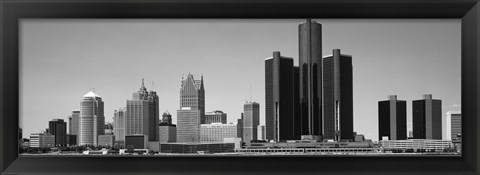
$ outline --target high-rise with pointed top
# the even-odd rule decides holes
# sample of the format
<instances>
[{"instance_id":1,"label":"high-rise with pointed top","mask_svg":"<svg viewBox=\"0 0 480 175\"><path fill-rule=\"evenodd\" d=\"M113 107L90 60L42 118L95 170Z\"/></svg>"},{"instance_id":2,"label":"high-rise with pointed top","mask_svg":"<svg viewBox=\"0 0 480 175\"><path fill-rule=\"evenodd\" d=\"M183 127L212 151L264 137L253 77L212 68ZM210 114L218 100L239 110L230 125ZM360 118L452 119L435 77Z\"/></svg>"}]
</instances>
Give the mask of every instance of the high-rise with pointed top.
<instances>
[{"instance_id":1,"label":"high-rise with pointed top","mask_svg":"<svg viewBox=\"0 0 480 175\"><path fill-rule=\"evenodd\" d=\"M142 78L142 84L139 90L132 94L132 100L127 100L126 110L126 114L125 116L126 120L126 124L125 128L126 136L135 135L144 135L148 136L149 141L159 141L159 130L158 126L159 120L159 104L158 102L159 98L155 91L148 91L144 85L144 82Z\"/></svg>"},{"instance_id":2,"label":"high-rise with pointed top","mask_svg":"<svg viewBox=\"0 0 480 175\"><path fill-rule=\"evenodd\" d=\"M195 80L192 74L188 73L186 80L182 76L182 81L180 91L180 108L177 112L177 142L200 142L200 125L205 122L205 92L203 78L203 74L200 80Z\"/></svg>"}]
</instances>

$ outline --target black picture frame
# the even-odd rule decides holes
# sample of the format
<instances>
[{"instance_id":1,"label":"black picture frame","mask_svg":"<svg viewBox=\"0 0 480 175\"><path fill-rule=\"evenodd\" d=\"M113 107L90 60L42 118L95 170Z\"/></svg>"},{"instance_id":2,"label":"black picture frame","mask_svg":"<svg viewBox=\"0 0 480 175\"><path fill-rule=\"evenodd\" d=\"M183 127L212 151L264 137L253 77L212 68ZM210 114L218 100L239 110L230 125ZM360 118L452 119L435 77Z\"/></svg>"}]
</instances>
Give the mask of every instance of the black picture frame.
<instances>
[{"instance_id":1,"label":"black picture frame","mask_svg":"<svg viewBox=\"0 0 480 175\"><path fill-rule=\"evenodd\" d=\"M113 0L40 0L36 1L24 0L1 0L0 5L1 20L0 99L0 174L162 174L223 174L227 173L246 174L256 173L269 174L316 174L320 173L337 174L480 174L479 137L480 125L479 114L480 22L480 5L478 0L308 0L291 1L277 0L160 0L127 1ZM462 22L461 78L463 142L463 157L288 157L171 157L163 158L151 157L18 157L18 145L17 138L19 107L19 22L20 18L460 18Z\"/></svg>"}]
</instances>

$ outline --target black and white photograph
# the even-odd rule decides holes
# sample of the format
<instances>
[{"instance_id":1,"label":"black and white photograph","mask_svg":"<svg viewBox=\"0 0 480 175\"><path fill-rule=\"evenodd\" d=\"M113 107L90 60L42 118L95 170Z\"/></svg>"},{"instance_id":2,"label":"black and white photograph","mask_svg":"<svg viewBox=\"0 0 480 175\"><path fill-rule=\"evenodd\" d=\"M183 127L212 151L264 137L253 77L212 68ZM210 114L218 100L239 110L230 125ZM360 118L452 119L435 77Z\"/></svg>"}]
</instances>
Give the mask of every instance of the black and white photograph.
<instances>
[{"instance_id":1,"label":"black and white photograph","mask_svg":"<svg viewBox=\"0 0 480 175\"><path fill-rule=\"evenodd\" d=\"M462 118L461 103L462 19L332 19L312 18L278 19L56 19L29 18L19 20L19 156L206 156L309 156L313 157L332 156L374 156L391 157L414 156L462 156Z\"/></svg>"}]
</instances>

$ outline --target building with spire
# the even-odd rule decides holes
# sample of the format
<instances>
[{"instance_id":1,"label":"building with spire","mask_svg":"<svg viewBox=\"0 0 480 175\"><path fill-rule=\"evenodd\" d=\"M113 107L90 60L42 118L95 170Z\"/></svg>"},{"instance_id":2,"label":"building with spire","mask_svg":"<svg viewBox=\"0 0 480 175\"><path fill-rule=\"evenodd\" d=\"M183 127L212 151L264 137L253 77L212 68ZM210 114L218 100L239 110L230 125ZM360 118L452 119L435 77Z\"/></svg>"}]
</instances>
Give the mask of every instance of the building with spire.
<instances>
[{"instance_id":1,"label":"building with spire","mask_svg":"<svg viewBox=\"0 0 480 175\"><path fill-rule=\"evenodd\" d=\"M322 56L322 25L309 19L307 19L306 23L300 24L299 27L299 69L298 73L299 79L299 95L298 99L300 104L299 108L301 135L309 135L318 136L322 134Z\"/></svg>"},{"instance_id":2,"label":"building with spire","mask_svg":"<svg viewBox=\"0 0 480 175\"><path fill-rule=\"evenodd\" d=\"M104 135L104 127L105 123L104 110L104 103L101 97L92 91L91 91L84 95L83 99L80 104L80 110L78 138L78 145L98 145L98 135Z\"/></svg>"},{"instance_id":3,"label":"building with spire","mask_svg":"<svg viewBox=\"0 0 480 175\"><path fill-rule=\"evenodd\" d=\"M192 74L189 73L186 79L182 78L181 86L180 91L180 109L184 107L189 107L193 110L200 110L201 118L201 122L204 123L205 119L205 92L203 79L203 75L202 75L200 80L195 80Z\"/></svg>"},{"instance_id":4,"label":"building with spire","mask_svg":"<svg viewBox=\"0 0 480 175\"><path fill-rule=\"evenodd\" d=\"M125 119L126 117L125 130L125 136L134 135L141 135L148 136L148 141L159 141L159 130L158 126L159 122L159 104L158 102L159 98L155 91L147 91L147 90L144 84L144 80L142 78L142 83L140 89L136 92L132 94L132 100L127 100L126 108L126 112Z\"/></svg>"},{"instance_id":5,"label":"building with spire","mask_svg":"<svg viewBox=\"0 0 480 175\"><path fill-rule=\"evenodd\" d=\"M177 142L200 142L200 126L202 122L205 122L205 92L204 88L203 75L202 75L200 80L195 80L192 74L188 73L186 80L182 76L182 80L180 90L180 110L177 110Z\"/></svg>"}]
</instances>

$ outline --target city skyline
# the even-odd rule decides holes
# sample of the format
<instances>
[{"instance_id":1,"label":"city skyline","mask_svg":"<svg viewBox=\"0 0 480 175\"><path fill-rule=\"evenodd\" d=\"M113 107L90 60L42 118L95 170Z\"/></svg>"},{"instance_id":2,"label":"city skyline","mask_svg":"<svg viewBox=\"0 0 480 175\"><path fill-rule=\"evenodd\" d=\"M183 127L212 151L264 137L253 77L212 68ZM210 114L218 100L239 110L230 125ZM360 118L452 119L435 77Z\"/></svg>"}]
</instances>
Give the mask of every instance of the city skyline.
<instances>
[{"instance_id":1,"label":"city skyline","mask_svg":"<svg viewBox=\"0 0 480 175\"><path fill-rule=\"evenodd\" d=\"M263 125L265 124L265 110L264 103L264 84L263 74L263 62L266 57L270 56L273 51L279 51L282 52L282 55L289 57L293 57L295 60L299 60L295 51L298 48L297 42L294 40L297 37L297 27L303 20L284 20L288 22L282 22L282 20L265 20L269 22L265 22L271 25L261 26L261 22L257 20L252 20L250 25L258 25L251 30L243 31L242 34L250 37L246 37L253 40L254 37L260 34L253 33L253 29L261 28L265 30L275 30L276 29L280 30L282 28L278 26L284 26L290 29L288 31L294 31L286 33L286 31L273 38L278 39L270 42L278 43L278 40L286 40L293 37L292 43L290 44L291 46L280 46L275 48L275 47L265 45L264 48L263 46L255 46L259 48L250 49L250 47L245 46L235 48L241 51L249 52L250 50L256 50L262 54L258 54L258 56L254 56L254 58L243 58L247 60L256 59L252 62L245 61L246 63L232 58L220 57L224 59L223 61L227 60L226 65L239 65L235 66L243 70L250 70L259 76L258 77L249 76L248 77L252 77L252 82L242 80L243 74L250 75L248 71L230 73L226 75L231 76L230 78L234 80L229 80L225 78L218 78L218 74L228 73L228 70L234 67L229 67L226 69L219 66L223 64L215 64L215 66L200 68L192 68L189 71L188 64L187 64L187 68L181 70L181 72L194 72L197 78L203 73L205 77L205 88L206 103L205 102L206 110L205 111L221 110L228 114L228 122L233 122L240 118L240 114L242 110L242 104L245 99L249 98L260 103L260 124ZM450 86L446 88L444 87L437 89L432 87L426 87L427 88L417 87L419 90L416 91L405 87L404 85L398 85L405 88L392 88L392 89L388 89L388 85L383 85L387 87L383 88L383 93L379 93L379 91L375 91L376 95L374 97L367 97L370 98L371 103L366 103L364 105L370 105L367 107L362 108L360 105L363 105L360 102L364 100L362 98L364 94L368 94L368 92L361 92L359 94L357 87L360 86L360 89L364 89L362 87L365 87L365 83L361 82L361 80L369 79L368 76L358 79L357 77L365 76L364 72L372 73L372 70L366 70L365 63L370 63L368 61L362 63L357 60L365 59L366 56L362 52L354 51L353 46L341 46L346 44L340 42L337 47L335 44L331 44L331 41L328 39L330 36L335 34L328 30L332 30L330 25L337 25L337 27L340 26L340 29L346 29L341 27L343 25L342 22L333 22L331 20L326 20L334 24L330 24L324 20L316 20L317 22L322 23L324 30L322 38L324 38L324 53L330 53L331 49L338 48L346 53L354 55L353 61L355 66L354 68L354 131L364 134L370 139L376 140L376 134L375 129L372 130L368 130L366 123L362 123L362 121L369 120L375 124L378 122L376 121L377 101L384 99L387 95L398 95L400 99L407 101L407 120L410 126L408 127L411 131L411 101L419 98L422 95L426 93L433 94L436 98L444 100L443 112L442 112L442 117L444 117L446 111L449 111L449 107L460 104L460 89L458 88L460 86L460 75L459 69L460 55L459 47L455 44L450 45L451 47L458 47L456 50L458 59L451 63L444 63L453 67L447 70L452 71L449 73L456 74L457 79L454 78L452 81L456 81L459 82L456 85L458 91L454 91L455 88L453 88ZM129 77L127 80L121 80L122 83L118 83L119 79L115 79L113 76L116 76L114 73L107 70L115 69L115 66L113 68L108 67L109 69L99 70L102 74L114 74L109 76L114 80L113 86L124 86L126 90L128 86L129 89L137 89L139 79L145 76L149 80L155 80L156 85L150 88L159 93L160 112L169 111L174 113L172 118L175 118L174 121L176 121L176 117L175 110L178 110L178 98L179 77L181 77L181 74L167 71L162 74L149 75L154 73L151 73L148 70L152 69L141 70L141 67L139 68L139 73L132 73L135 74L134 77ZM76 83L72 82L70 86L75 86L75 88L71 88L72 90L62 87L60 93L58 93L59 96L71 98L70 96L77 99L76 102L80 99L81 95L83 94L93 85L99 91L95 91L99 93L105 102L105 116L106 121L112 121L114 109L117 109L123 105L117 105L117 100L114 99L123 98L123 104L126 99L125 96L128 96L128 91L119 90L119 88L107 88L108 86L104 86L104 88L101 88L102 86L95 86L95 84L102 84L94 79L92 85L89 84L85 84L88 79L80 80L82 84L89 87L78 87ZM428 78L422 78L421 75L419 78L421 83L422 79L426 86L443 85L441 80L452 80L447 78L452 75L447 74L447 77L442 72L438 72L437 68L432 70L429 66L423 66L424 70L421 72L419 71L408 72L408 70L417 70L415 69L417 65L409 65L412 64L412 60L405 64L404 62L403 65L404 67L399 66L397 63L396 66L388 69L394 69L391 71L394 72L395 70L404 70L405 72L401 72L409 76L401 76L399 72L392 77L400 77L400 80L404 80L399 82L392 82L393 84L400 83L400 82L410 82L405 77L411 77L416 74L421 73L426 71L426 74L434 74L435 75L425 76ZM28 58L22 57L21 65L22 69L28 72L21 73L21 84L24 84L25 86L21 86L22 90L21 97L26 98L24 100L21 100L21 104L30 103L30 101L25 100L37 97L42 99L42 94L36 94L34 93L36 90L33 91L24 91L26 87L28 89L27 85L32 81L35 82L35 79L31 79L39 75L33 75L31 73L32 70L28 68L31 62L28 63L28 65L24 65L29 59L35 59L36 57L29 57L29 52L22 55ZM173 20L168 23L169 25L175 25L177 23L178 25L200 25L200 29L203 26L202 23L213 23L213 25L219 26L227 29L233 28L237 26L246 25L248 26L250 20L238 20L232 24L225 21L220 20L220 22L214 20L205 22L205 20L200 20L200 22L195 20L190 20L184 23L181 22L172 22ZM56 110L50 111L50 114L46 114L47 112L40 110L37 113L41 113L42 116L38 118L43 118L43 120L47 121L52 118L61 118L66 119L68 115L70 115L72 110L79 108L79 105L71 105L72 107L63 109L63 108L52 108ZM113 28L103 26L95 21L93 25L99 27L100 29L94 27L88 28L89 25L86 25L89 30L94 33L96 30L104 31L103 27L113 30L115 34L120 34L122 32L114 31L118 29L117 27L120 26L126 25L122 23L126 23L121 21L115 21L106 24L110 24L116 27ZM240 86L237 89L233 88L234 91L240 90L240 95L233 99L228 99L223 96L230 93L225 93L225 90L221 88L229 88L229 86L238 86L239 84L244 86ZM68 59L63 60L58 57L59 55L51 53L53 59L47 59L47 62L43 64L52 64L57 61L62 63ZM82 40L84 43L93 43L102 46L104 45L103 42L107 41L96 41L96 37L90 36L90 41L88 39ZM236 41L231 38L236 38L239 39L239 37L225 36L225 38L213 38L213 40L226 40L224 42L219 42L224 44L229 43L228 40ZM40 131L26 127L24 120L23 123L24 124L23 129L26 137L26 134ZM418 64L426 62L432 64L432 67L439 66L437 62L428 62L428 60L432 58L420 59ZM449 36L449 39L439 38L450 42L457 40L458 44L460 40L459 33L461 32L459 30L453 33L459 36L455 39L451 40ZM36 70L42 70L36 73L41 75L49 75L49 73L56 73L54 72L49 72L44 69L38 68ZM209 49L206 50L206 53L202 53L200 57L203 57L203 61L210 53L215 53L216 52ZM158 81L159 77L175 77L173 81ZM91 60L91 58L76 58L80 60L75 60L80 62L97 61L96 59ZM75 80L75 77L63 77L68 83L62 82L61 85L65 86L71 82L68 82L69 79ZM164 90L163 88L172 84L172 87L176 87L177 91ZM65 24L61 24L47 20L47 23L53 23L59 27L65 29ZM447 24L456 24L456 27L459 29L459 21L453 22L454 20L447 20ZM434 27L440 24L439 20L429 20L434 21L427 24L433 25ZM161 65L163 62L169 62L172 61L171 59L159 59L158 64ZM154 25L154 22L146 20L146 24L140 24L140 26ZM436 56L440 56L441 58L438 59L446 59L442 57L447 57L448 54L443 53L443 55L439 53L435 53ZM22 38L27 39L27 45L35 43L35 41L30 41L28 35ZM52 39L63 41L64 37L68 39L69 36L55 37ZM109 95L113 90L116 94L122 94L122 95L116 95L121 97L113 97ZM455 96L449 94L457 94L456 100L451 100L452 98L448 98L448 96ZM253 86L254 92L251 96L248 87ZM374 21L374 27L379 25L382 26L383 24ZM260 79L262 84L255 84L253 82L256 82L256 79ZM52 81L49 78L43 77L42 80L46 80L46 82ZM217 74L207 71L218 69ZM135 52L126 55L133 56L140 53ZM371 53L378 50L374 48L369 48ZM420 22L412 22L415 24L422 26L423 23ZM70 30L81 33L78 28L73 30L71 27ZM229 53L236 53L240 51L228 50ZM232 81L237 83L229 83L226 85L221 81L233 82ZM421 58L422 54L420 54L417 51L418 57L414 57L418 59ZM129 59L120 59L116 61L126 61L129 62ZM439 51L448 50L450 48L438 49ZM430 80L429 83L428 78L434 77L435 81ZM355 22L352 25L361 25L361 23ZM109 36L111 40L115 40L116 37ZM428 50L428 47L422 48L422 51ZM78 92L74 90L84 89L84 91ZM206 33L216 33L211 31L206 31L204 27ZM25 47L24 49L28 52L28 49L32 47ZM32 25L35 24L41 25L42 23L35 23L34 21ZM109 96L111 100L108 100L104 97ZM29 117L25 117L20 120L29 119ZM52 43L57 43L57 42L48 43L46 45L52 45ZM407 23L407 22L400 20L400 23ZM192 59L193 63L196 63L195 58ZM49 31L40 30L40 33ZM167 96L167 93L170 93L172 97ZM22 109L29 105L20 105L23 106ZM170 101L173 105L171 105L166 102ZM182 62L184 66L185 64L190 62ZM69 64L63 64L65 66L69 67ZM48 93L49 88L44 89ZM207 40L201 40L205 42L209 43ZM449 84L453 84L451 81L447 82ZM53 96L53 98L60 98L60 97ZM132 22L137 24L142 22ZM155 59L150 59L150 61L155 61ZM216 61L222 61L222 59L218 59ZM55 80L60 78L50 78ZM58 51L63 52L62 48ZM435 77L435 76L444 75L440 77ZM273 36L276 32L273 32L274 34L269 34ZM219 51L223 53L228 51ZM101 59L110 59L106 57ZM381 59L376 61L385 61ZM116 64L115 62L112 62L110 64ZM406 95L406 92L412 92ZM149 48L154 46L148 45ZM365 115L370 114L367 118ZM277 36L285 36L285 38ZM45 52L43 58L49 54L45 55ZM294 61L295 65L298 61ZM45 65L37 65L41 67ZM176 106L176 107L168 107L168 106ZM100 81L105 81L100 78ZM86 22L79 22L82 24ZM398 30L394 32L401 32ZM257 32L263 34L261 31ZM71 50L72 48L64 50ZM448 91L449 88L453 90ZM45 128L42 126L38 128ZM42 40L36 40L38 42ZM420 43L424 43L421 40ZM198 47L202 47L199 44ZM134 49L133 45L131 49ZM125 71L131 73L131 71ZM69 75L69 72L65 73ZM67 104L72 102L66 102ZM27 110L25 114L28 114ZM344 22L348 24L349 22ZM24 28L25 30L29 28ZM146 29L146 27L141 29ZM141 45L147 47L146 45ZM431 49L437 48L433 47ZM161 49L163 51L167 50ZM126 63L120 65L125 65ZM377 85L382 83L377 83ZM79 94L75 96L74 94ZM37 101L34 99L32 101ZM43 106L43 104L38 106ZM78 24L75 25L78 27ZM110 44L112 41L109 41ZM431 53L433 50L430 50ZM71 92L75 91L76 93ZM437 71L433 71L433 70L437 70ZM367 110L370 109L369 112Z\"/></svg>"}]
</instances>

